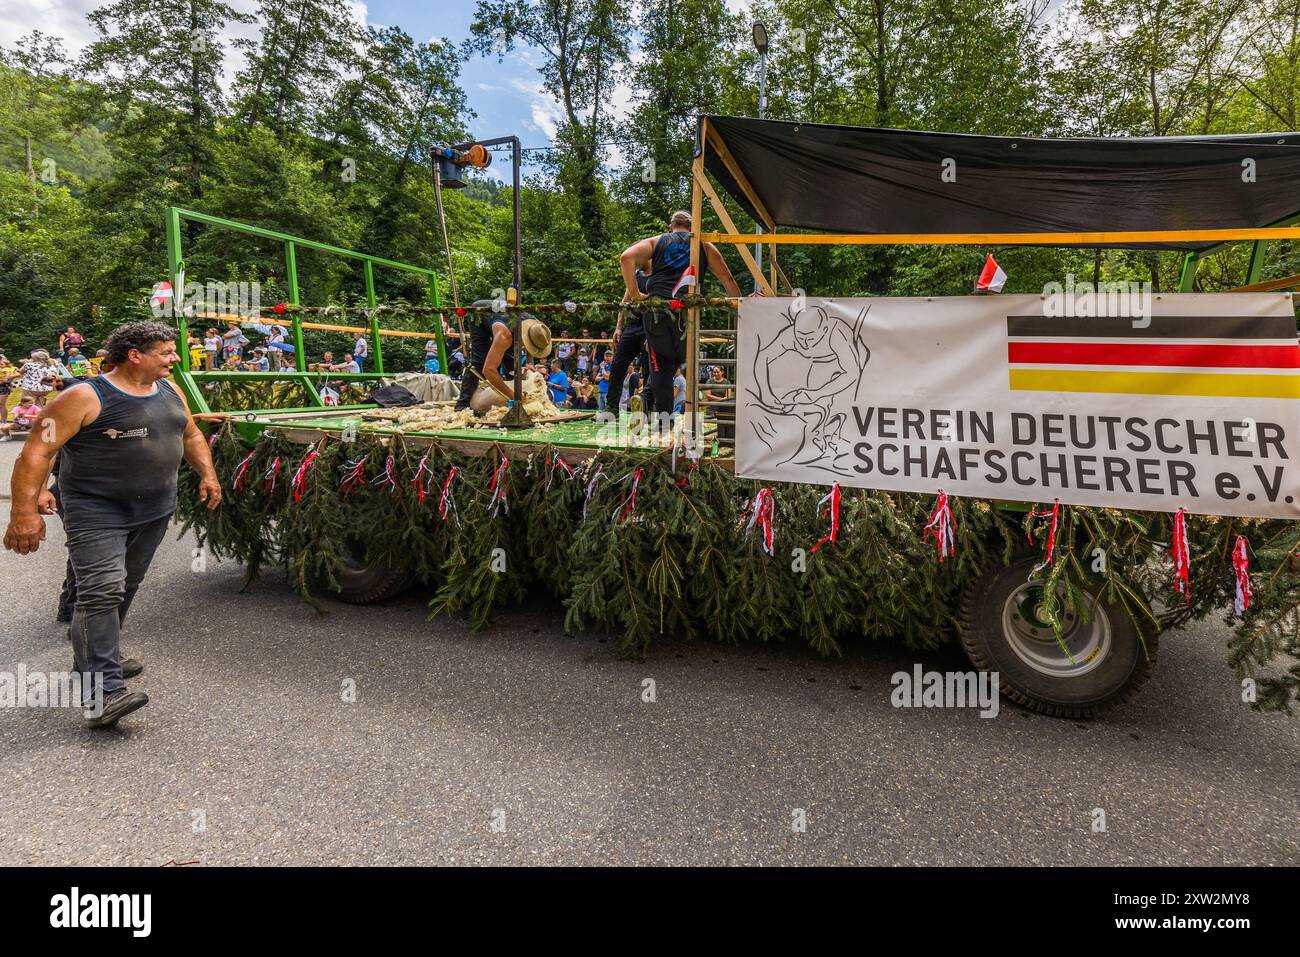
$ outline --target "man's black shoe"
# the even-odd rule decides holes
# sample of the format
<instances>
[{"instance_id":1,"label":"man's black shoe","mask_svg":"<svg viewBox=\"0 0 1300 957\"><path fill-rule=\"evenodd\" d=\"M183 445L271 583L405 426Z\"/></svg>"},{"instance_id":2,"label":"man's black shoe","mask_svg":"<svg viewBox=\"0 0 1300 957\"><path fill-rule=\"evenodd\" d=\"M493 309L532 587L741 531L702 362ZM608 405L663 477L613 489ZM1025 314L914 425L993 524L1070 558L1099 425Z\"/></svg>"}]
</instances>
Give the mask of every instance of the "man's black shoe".
<instances>
[{"instance_id":1,"label":"man's black shoe","mask_svg":"<svg viewBox=\"0 0 1300 957\"><path fill-rule=\"evenodd\" d=\"M124 679L134 678L142 673L144 669L143 664L136 659L129 657L120 659L120 664ZM77 668L74 660L71 671L76 672Z\"/></svg>"},{"instance_id":2,"label":"man's black shoe","mask_svg":"<svg viewBox=\"0 0 1300 957\"><path fill-rule=\"evenodd\" d=\"M86 722L88 727L105 727L113 725L124 716L142 707L148 703L148 696L143 692L132 692L124 689L105 696L103 711L96 717L87 717Z\"/></svg>"}]
</instances>

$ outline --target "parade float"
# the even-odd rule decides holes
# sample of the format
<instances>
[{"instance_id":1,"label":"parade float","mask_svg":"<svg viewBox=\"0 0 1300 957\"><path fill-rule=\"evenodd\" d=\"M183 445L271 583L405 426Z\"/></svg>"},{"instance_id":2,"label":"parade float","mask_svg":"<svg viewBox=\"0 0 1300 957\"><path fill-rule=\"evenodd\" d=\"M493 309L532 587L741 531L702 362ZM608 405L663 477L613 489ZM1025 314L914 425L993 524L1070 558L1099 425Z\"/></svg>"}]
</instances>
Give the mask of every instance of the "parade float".
<instances>
[{"instance_id":1,"label":"parade float","mask_svg":"<svg viewBox=\"0 0 1300 957\"><path fill-rule=\"evenodd\" d=\"M738 302L694 296L645 306L683 311L688 332L686 382L697 383L702 365L732 370L723 400L689 388L685 414L669 433L591 417L534 420L520 391L506 416L451 420L435 405L393 413L368 400L368 390L385 379L381 342L386 335L433 336L446 369L448 329L473 320L477 308L443 304L436 272L178 209L169 214L171 275L183 290L182 218L283 242L290 301L278 307L297 344L295 369L274 373L204 372L185 362L174 374L194 410L233 413L210 437L226 500L215 512L198 507L194 476L183 474L180 516L214 554L244 563L249 578L282 564L303 598L375 602L417 583L431 591L431 614L462 614L483 629L497 610L536 591L563 603L567 628L612 633L641 655L659 638L803 642L828 655L864 638L897 640L919 650L958 640L977 668L999 671L1001 690L1022 705L1053 716L1091 717L1132 696L1154 669L1161 632L1209 614L1226 619L1228 663L1251 682L1250 702L1278 710L1297 701L1300 641L1300 357L1292 292L1300 277L1259 282L1264 243L1300 237L1300 139L1283 135L1103 140L1035 140L880 130L708 116L700 118L693 174L692 270L700 275L702 241L734 245L762 296ZM1178 250L1185 255L1180 291L1156 294L1137 310L1062 309L1052 294L901 298L822 298L790 286L777 255L786 243L1088 246ZM376 372L331 377L353 389L352 401L328 408L304 359L303 330L363 330L375 344ZM293 255L305 247L363 262L367 301L353 310L299 303ZM1198 258L1226 242L1254 242L1243 287L1216 295L1192 292ZM619 304L523 304L518 244L510 296L483 309L600 324ZM428 277L429 305L378 303L373 268L411 269ZM440 180L474 159L469 143L434 157ZM722 194L750 215L761 232L739 233ZM264 400L230 404L236 390L261 381ZM703 229L706 200L722 231ZM396 318L427 331L385 329ZM766 244L765 269L748 246ZM275 388L298 387L299 406Z\"/></svg>"}]
</instances>

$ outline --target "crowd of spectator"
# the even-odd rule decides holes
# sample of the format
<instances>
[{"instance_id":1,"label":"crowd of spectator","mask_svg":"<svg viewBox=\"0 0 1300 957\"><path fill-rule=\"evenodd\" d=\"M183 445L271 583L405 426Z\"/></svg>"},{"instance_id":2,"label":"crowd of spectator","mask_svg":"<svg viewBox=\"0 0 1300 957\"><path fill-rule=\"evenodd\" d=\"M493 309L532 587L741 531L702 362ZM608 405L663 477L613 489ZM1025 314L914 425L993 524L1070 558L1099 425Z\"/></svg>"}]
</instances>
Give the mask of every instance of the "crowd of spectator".
<instances>
[{"instance_id":1,"label":"crowd of spectator","mask_svg":"<svg viewBox=\"0 0 1300 957\"><path fill-rule=\"evenodd\" d=\"M107 370L102 349L90 354L84 336L72 325L59 335L57 350L34 349L28 358L15 361L0 353L0 439L27 429L48 399L62 389ZM530 366L546 380L552 402L561 409L603 411L621 409L644 411L649 400L643 358L634 362L625 379L621 395L611 402L608 392L613 353L604 339L594 340L585 327L576 338L566 328L558 338L553 360ZM187 344L192 368L216 371L274 372L294 368L295 348L288 327L276 322L243 324L230 320L224 332L211 326L199 334L191 330ZM366 372L371 346L363 332L355 332L351 352L340 357L327 350L319 361L307 363L309 371L355 373ZM734 387L727 384L722 366L703 367L700 374L704 399L718 401L734 398ZM437 340L430 337L424 344L424 373L442 373ZM674 378L674 413L683 412L687 387L683 370L679 367ZM448 354L448 374L454 379L465 367L464 353L458 348ZM263 336L255 345L245 332L246 327Z\"/></svg>"},{"instance_id":2,"label":"crowd of spectator","mask_svg":"<svg viewBox=\"0 0 1300 957\"><path fill-rule=\"evenodd\" d=\"M63 389L107 370L104 366L104 349L89 355L85 337L71 324L59 335L56 349L33 349L26 358L12 360L0 350L0 438L8 439L12 434L26 432L49 399Z\"/></svg>"}]
</instances>

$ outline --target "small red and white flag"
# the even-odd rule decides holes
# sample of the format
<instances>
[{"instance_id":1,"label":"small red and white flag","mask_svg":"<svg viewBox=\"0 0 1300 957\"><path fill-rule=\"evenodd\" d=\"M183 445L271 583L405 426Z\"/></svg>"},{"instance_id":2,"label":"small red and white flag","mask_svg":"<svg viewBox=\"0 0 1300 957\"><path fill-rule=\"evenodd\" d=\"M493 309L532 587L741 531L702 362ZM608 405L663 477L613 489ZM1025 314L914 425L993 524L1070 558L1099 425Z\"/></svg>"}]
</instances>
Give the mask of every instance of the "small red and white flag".
<instances>
[{"instance_id":1,"label":"small red and white flag","mask_svg":"<svg viewBox=\"0 0 1300 957\"><path fill-rule=\"evenodd\" d=\"M1001 292L1007 280L1006 274L996 262L992 254L988 254L985 264L977 281L975 288L977 292Z\"/></svg>"},{"instance_id":2,"label":"small red and white flag","mask_svg":"<svg viewBox=\"0 0 1300 957\"><path fill-rule=\"evenodd\" d=\"M152 304L160 308L173 299L173 287L171 281L162 281L155 285L152 291L150 300Z\"/></svg>"},{"instance_id":3,"label":"small red and white flag","mask_svg":"<svg viewBox=\"0 0 1300 957\"><path fill-rule=\"evenodd\" d=\"M694 287L696 283L696 272L694 266L688 266L677 283L673 288L670 295L675 298L680 290L685 287Z\"/></svg>"}]
</instances>

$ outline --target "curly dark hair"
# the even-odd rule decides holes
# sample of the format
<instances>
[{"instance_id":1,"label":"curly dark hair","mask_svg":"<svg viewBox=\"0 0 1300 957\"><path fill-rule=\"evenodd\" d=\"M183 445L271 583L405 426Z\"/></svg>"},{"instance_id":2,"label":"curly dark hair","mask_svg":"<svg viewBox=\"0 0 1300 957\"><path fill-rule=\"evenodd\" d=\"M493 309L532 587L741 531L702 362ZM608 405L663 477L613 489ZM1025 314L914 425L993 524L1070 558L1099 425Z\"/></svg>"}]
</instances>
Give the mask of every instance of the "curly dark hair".
<instances>
[{"instance_id":1,"label":"curly dark hair","mask_svg":"<svg viewBox=\"0 0 1300 957\"><path fill-rule=\"evenodd\" d=\"M159 342L174 342L177 338L177 330L160 322L149 320L142 320L124 324L113 331L105 341L106 360L115 365L125 363L129 357L129 352L133 349L146 352Z\"/></svg>"}]
</instances>

